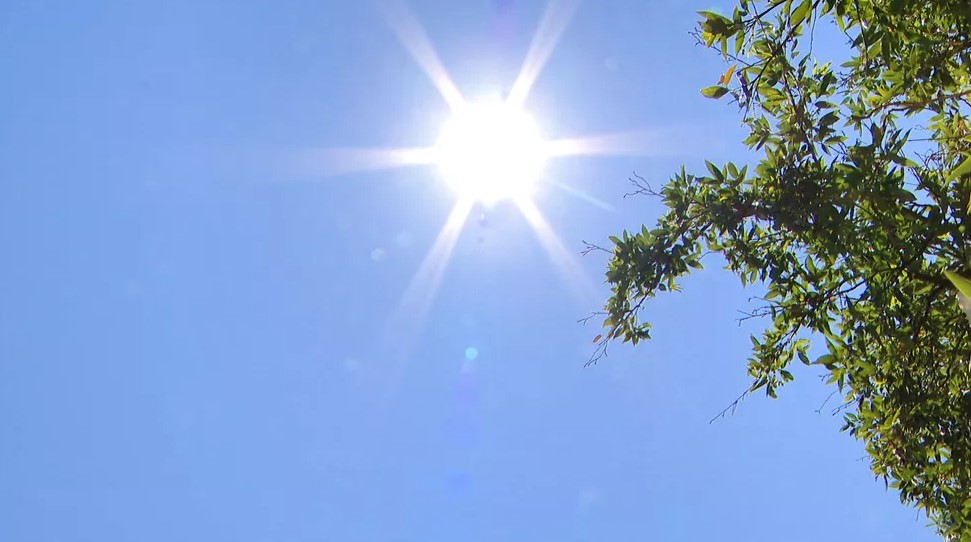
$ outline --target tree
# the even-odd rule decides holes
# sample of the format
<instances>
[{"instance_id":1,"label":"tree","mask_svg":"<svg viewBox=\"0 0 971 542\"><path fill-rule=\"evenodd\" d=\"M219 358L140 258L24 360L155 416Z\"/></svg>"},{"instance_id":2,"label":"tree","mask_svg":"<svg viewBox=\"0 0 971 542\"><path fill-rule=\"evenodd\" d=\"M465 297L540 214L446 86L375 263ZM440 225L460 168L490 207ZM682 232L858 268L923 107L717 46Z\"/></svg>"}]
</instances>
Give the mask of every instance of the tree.
<instances>
[{"instance_id":1,"label":"tree","mask_svg":"<svg viewBox=\"0 0 971 542\"><path fill-rule=\"evenodd\" d=\"M971 326L960 310L951 277L971 276L969 245L971 176L971 3L966 0L740 0L731 17L704 10L695 38L721 53L729 66L716 84L700 91L706 98L728 98L737 103L758 163L744 165L707 163L707 171L698 176L682 170L659 190L635 176L636 193L660 198L668 209L654 226L614 237L607 277L613 291L606 305L601 349L614 340L635 343L650 337L650 324L641 319L641 309L658 291L678 290L678 279L701 266L705 254L718 253L745 285L760 284L766 293L755 313L767 320L766 330L756 338L748 366L752 387L773 397L792 378L792 363L820 364L843 395L844 428L864 442L874 473L899 491L902 501L922 507L947 539L971 541ZM835 66L813 55L814 34L826 31L845 37L847 61ZM809 357L811 340L829 352L814 360Z\"/></svg>"}]
</instances>

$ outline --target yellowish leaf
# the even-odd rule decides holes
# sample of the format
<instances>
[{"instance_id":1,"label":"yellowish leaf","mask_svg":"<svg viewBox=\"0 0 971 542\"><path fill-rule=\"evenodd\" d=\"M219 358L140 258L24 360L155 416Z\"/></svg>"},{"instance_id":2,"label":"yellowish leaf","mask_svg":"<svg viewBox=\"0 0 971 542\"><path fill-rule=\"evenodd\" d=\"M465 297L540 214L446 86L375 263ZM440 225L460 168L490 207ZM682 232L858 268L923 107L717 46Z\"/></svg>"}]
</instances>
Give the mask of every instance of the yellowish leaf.
<instances>
[{"instance_id":1,"label":"yellowish leaf","mask_svg":"<svg viewBox=\"0 0 971 542\"><path fill-rule=\"evenodd\" d=\"M726 85L730 83L733 74L736 68L736 65L731 65L725 73L720 77L719 82L720 85Z\"/></svg>"}]
</instances>

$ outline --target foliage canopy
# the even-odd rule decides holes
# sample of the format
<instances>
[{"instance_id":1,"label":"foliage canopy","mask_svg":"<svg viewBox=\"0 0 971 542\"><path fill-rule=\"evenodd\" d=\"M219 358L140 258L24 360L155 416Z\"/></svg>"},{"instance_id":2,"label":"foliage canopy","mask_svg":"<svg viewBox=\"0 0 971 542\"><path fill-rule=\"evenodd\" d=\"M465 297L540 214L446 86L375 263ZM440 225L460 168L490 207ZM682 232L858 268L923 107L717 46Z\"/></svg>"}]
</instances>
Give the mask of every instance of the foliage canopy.
<instances>
[{"instance_id":1,"label":"foliage canopy","mask_svg":"<svg viewBox=\"0 0 971 542\"><path fill-rule=\"evenodd\" d=\"M708 164L706 173L695 175L682 170L657 192L641 178L635 178L638 193L659 197L668 208L654 226L616 236L606 279L611 285L601 345L617 339L636 343L650 337L650 325L640 317L643 304L658 292L678 289L678 279L699 267L706 252L719 253L744 284L762 284L766 293L757 313L768 321L765 331L756 338L748 367L753 387L775 397L780 386L793 379L792 363L821 364L844 396L845 429L864 442L875 474L899 491L902 500L924 509L947 539L971 541L971 329L955 299L956 290L944 270L971 277L969 245L971 165L971 3L966 0L740 0L731 17L705 11L695 37L722 54L729 67L716 84L700 91L706 97L732 99L739 106L757 164ZM813 53L823 32L845 38L845 58L826 60ZM825 345L828 353L814 360L808 355L811 339Z\"/></svg>"}]
</instances>

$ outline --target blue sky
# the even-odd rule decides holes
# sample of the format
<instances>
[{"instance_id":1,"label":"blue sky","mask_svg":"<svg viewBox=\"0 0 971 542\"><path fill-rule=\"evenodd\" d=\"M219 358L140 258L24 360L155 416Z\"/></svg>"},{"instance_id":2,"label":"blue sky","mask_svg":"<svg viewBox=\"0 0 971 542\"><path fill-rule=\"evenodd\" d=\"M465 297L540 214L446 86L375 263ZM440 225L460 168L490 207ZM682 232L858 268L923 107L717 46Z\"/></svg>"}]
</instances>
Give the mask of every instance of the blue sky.
<instances>
[{"instance_id":1,"label":"blue sky","mask_svg":"<svg viewBox=\"0 0 971 542\"><path fill-rule=\"evenodd\" d=\"M235 540L241 541L636 540L933 540L932 530L870 474L861 445L838 430L840 418L814 412L830 393L805 367L777 401L752 396L732 418L707 423L747 386L748 328L735 323L750 294L716 264L685 282L684 293L660 297L648 309L656 340L635 349L617 348L599 366L583 368L599 328L577 324L607 296L601 255L579 256L583 240L604 242L607 236L657 218L657 202L623 197L631 171L661 182L685 162L689 167L742 155L736 110L696 92L717 80L723 64L688 37L696 11L719 3L604 1L582 3L531 92L528 106L547 133L562 137L645 129L651 142L638 157L568 157L547 166L548 185L534 202L577 266L573 273L549 255L527 219L509 203L471 212L436 289L402 301L457 198L429 167L339 173L326 148L428 146L448 111L443 101L371 1L7 2L0 9L0 248L0 541ZM541 1L414 1L410 4L457 85L468 96L507 90L515 78L543 10Z\"/></svg>"}]
</instances>

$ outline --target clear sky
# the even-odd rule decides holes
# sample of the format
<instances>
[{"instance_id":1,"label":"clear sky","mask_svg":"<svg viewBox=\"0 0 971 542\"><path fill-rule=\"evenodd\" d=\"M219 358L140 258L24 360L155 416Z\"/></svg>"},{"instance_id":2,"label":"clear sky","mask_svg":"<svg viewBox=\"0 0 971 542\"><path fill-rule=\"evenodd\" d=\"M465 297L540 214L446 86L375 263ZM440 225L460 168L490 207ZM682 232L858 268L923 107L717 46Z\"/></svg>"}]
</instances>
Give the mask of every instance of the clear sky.
<instances>
[{"instance_id":1,"label":"clear sky","mask_svg":"<svg viewBox=\"0 0 971 542\"><path fill-rule=\"evenodd\" d=\"M750 294L714 260L678 294L659 297L648 309L656 340L634 349L616 347L601 365L583 368L599 326L577 324L606 298L603 255L580 256L583 240L605 243L607 236L657 218L660 206L644 198L623 198L632 171L661 183L684 164L744 157L736 109L698 95L724 68L718 56L697 46L687 34L706 2L597 0L581 4L530 92L527 106L547 134L562 138L641 130L636 153L620 157L584 156L553 160L533 201L549 228L542 231L509 201L472 210L447 259L427 258L457 198L432 167L361 170L346 148L384 149L430 145L449 109L375 3L361 0L5 2L0 7L0 452L0 537L1 541L316 541L933 540L927 521L872 478L862 445L840 432L835 398L817 414L830 391L804 366L777 401L752 396L733 417L707 423L745 388L750 330L735 321ZM409 5L457 87L468 97L510 90L544 10L540 0L415 0Z\"/></svg>"}]
</instances>

